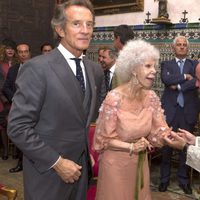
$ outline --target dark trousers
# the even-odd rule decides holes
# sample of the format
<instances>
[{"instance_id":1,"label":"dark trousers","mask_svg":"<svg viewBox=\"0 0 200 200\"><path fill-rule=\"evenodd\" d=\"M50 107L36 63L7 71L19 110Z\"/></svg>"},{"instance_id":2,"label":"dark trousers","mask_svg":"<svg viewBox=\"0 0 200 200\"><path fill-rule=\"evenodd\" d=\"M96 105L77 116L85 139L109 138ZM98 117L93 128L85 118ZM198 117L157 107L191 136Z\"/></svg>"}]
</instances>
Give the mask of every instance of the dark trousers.
<instances>
[{"instance_id":1,"label":"dark trousers","mask_svg":"<svg viewBox=\"0 0 200 200\"><path fill-rule=\"evenodd\" d=\"M172 148L168 146L165 146L161 149L162 159L160 171L160 179L161 183L165 183L169 182L170 178L171 170L171 159L173 151L173 149ZM194 128L194 124L192 125L187 123L184 116L184 109L179 106L177 106L176 113L174 118L172 122L169 124L168 125L173 128L173 131L177 132L178 128L184 129L190 132L192 132ZM181 151L177 151L179 155L179 167L177 173L178 180L180 184L188 184L189 182L189 176L188 171L189 167L185 164L186 162L186 155L185 153Z\"/></svg>"}]
</instances>

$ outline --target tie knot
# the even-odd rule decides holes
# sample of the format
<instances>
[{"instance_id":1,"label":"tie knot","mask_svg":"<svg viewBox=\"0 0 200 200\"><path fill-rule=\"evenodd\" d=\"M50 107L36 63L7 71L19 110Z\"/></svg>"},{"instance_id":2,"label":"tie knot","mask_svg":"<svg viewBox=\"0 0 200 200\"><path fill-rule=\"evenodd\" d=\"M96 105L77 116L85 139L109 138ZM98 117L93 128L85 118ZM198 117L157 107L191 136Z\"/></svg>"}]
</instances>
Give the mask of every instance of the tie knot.
<instances>
[{"instance_id":1,"label":"tie knot","mask_svg":"<svg viewBox=\"0 0 200 200\"><path fill-rule=\"evenodd\" d=\"M183 60L181 59L177 61L179 62L177 63L182 64L183 62Z\"/></svg>"},{"instance_id":2,"label":"tie knot","mask_svg":"<svg viewBox=\"0 0 200 200\"><path fill-rule=\"evenodd\" d=\"M81 59L79 58L70 58L70 59L75 61L76 63L80 63Z\"/></svg>"},{"instance_id":3,"label":"tie knot","mask_svg":"<svg viewBox=\"0 0 200 200\"><path fill-rule=\"evenodd\" d=\"M110 70L108 69L104 71L105 74L109 74L110 72Z\"/></svg>"}]
</instances>

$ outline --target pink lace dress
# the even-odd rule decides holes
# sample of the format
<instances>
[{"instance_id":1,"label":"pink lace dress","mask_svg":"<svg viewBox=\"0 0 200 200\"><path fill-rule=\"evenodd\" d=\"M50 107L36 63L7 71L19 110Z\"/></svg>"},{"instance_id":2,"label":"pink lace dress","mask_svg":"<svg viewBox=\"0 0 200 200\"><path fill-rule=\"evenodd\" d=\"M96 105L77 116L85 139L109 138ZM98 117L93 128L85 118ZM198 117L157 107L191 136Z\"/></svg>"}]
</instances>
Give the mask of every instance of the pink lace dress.
<instances>
[{"instance_id":1,"label":"pink lace dress","mask_svg":"<svg viewBox=\"0 0 200 200\"><path fill-rule=\"evenodd\" d=\"M151 200L151 194L149 184L149 168L148 164L147 153L144 151L144 160L140 171L138 171L138 164L139 156L135 153L131 156L126 152L111 150L107 148L109 140L116 139L131 143L143 137L147 138L153 146L159 146L161 143L161 133L166 126L168 128L160 105L160 101L156 94L152 90L147 91L144 100L137 103L137 105L133 104L129 101L127 101L127 97L116 90L113 90L108 94L101 107L94 138L94 149L100 152L99 163L99 168L96 200L132 200L136 199L143 200ZM138 184L143 186L138 188ZM137 174L141 174L142 178Z\"/></svg>"}]
</instances>

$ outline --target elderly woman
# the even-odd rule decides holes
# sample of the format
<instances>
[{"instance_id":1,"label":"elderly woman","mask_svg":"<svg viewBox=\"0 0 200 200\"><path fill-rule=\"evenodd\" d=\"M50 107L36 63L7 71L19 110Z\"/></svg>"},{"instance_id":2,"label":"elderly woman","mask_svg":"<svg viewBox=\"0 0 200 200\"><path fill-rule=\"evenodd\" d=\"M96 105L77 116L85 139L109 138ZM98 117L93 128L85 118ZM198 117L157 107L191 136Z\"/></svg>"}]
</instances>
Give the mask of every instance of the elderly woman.
<instances>
[{"instance_id":1,"label":"elderly woman","mask_svg":"<svg viewBox=\"0 0 200 200\"><path fill-rule=\"evenodd\" d=\"M160 101L156 94L150 89L156 76L156 68L159 58L159 52L155 47L145 41L139 40L135 41L131 40L126 45L120 52L116 65L116 73L122 84L110 92L108 94L101 107L94 138L94 149L100 152L99 171L96 200L131 200L135 199L146 200L151 200L151 195L149 185L149 171L147 155L147 150L152 146L159 147L163 145L163 137L169 134L170 130L167 125L164 118L163 111L160 105Z\"/></svg>"}]
</instances>

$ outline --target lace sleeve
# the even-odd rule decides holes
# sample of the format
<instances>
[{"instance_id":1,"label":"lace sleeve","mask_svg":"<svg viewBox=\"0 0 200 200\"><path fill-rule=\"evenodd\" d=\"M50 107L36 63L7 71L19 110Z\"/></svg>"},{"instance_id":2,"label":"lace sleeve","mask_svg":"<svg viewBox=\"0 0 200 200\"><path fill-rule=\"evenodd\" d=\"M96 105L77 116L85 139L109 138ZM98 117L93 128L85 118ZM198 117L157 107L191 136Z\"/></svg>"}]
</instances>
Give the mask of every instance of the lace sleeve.
<instances>
[{"instance_id":1,"label":"lace sleeve","mask_svg":"<svg viewBox=\"0 0 200 200\"><path fill-rule=\"evenodd\" d=\"M118 134L117 136L116 129L117 113L120 101L120 96L114 92L110 92L107 96L102 105L99 111L99 117L98 117L96 129L94 137L93 148L97 151L101 151L107 148L109 140L112 139L117 138Z\"/></svg>"},{"instance_id":2,"label":"lace sleeve","mask_svg":"<svg viewBox=\"0 0 200 200\"><path fill-rule=\"evenodd\" d=\"M161 134L167 130L168 128L168 126L166 122L163 109L162 110L160 101L159 97L154 93L156 92L151 91L150 94L150 104L149 108L152 112L152 126L151 131L148 137L148 139L152 145L156 147L160 147L163 146L163 140Z\"/></svg>"},{"instance_id":3,"label":"lace sleeve","mask_svg":"<svg viewBox=\"0 0 200 200\"><path fill-rule=\"evenodd\" d=\"M187 153L187 157L186 164L190 166L196 170L200 172L200 148L192 145L191 144L188 148Z\"/></svg>"}]
</instances>

